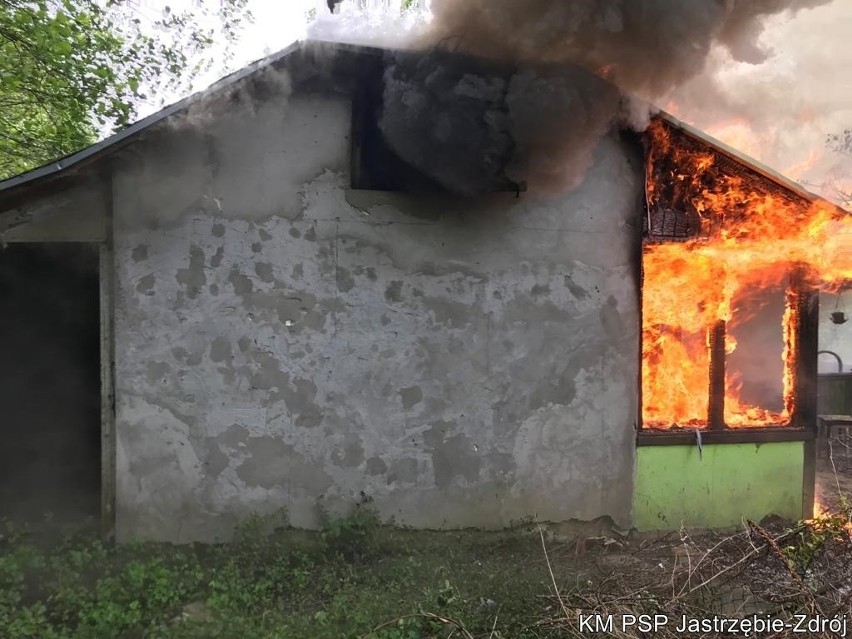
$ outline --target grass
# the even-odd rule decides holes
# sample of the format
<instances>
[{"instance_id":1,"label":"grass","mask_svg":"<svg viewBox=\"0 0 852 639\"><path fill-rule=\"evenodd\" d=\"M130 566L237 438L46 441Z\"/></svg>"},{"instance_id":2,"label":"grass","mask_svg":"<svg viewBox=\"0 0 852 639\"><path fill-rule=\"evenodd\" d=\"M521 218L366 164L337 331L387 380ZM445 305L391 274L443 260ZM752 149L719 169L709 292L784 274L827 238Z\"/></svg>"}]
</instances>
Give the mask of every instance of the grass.
<instances>
[{"instance_id":1,"label":"grass","mask_svg":"<svg viewBox=\"0 0 852 639\"><path fill-rule=\"evenodd\" d=\"M382 527L368 506L345 519L324 516L322 531L311 533L284 528L267 535L268 522L254 517L241 525L233 542L217 545L126 544L112 548L85 534L65 537L60 543L48 544L29 532L7 525L0 541L0 635L7 639L122 638L337 638L411 639L436 636L481 636L495 639L557 636L535 625L542 615L544 597L550 593L551 578L538 535L518 530L496 533L476 531L428 532ZM576 581L581 575L565 561L553 568L562 584Z\"/></svg>"},{"instance_id":2,"label":"grass","mask_svg":"<svg viewBox=\"0 0 852 639\"><path fill-rule=\"evenodd\" d=\"M719 613L786 616L805 611L829 617L852 614L852 592L847 587L852 561L852 530L849 510L796 524L770 521L768 528L750 521L739 533L706 532L691 538L686 531L620 540L601 538L583 555L574 540L545 539L544 531L527 521L503 532L466 531L446 532L413 531L383 525L367 502L346 519L323 514L319 532L291 530L280 518L249 518L239 526L232 542L214 545L125 544L111 547L86 534L67 535L57 542L7 523L0 531L0 638L5 639L140 639L144 638L323 639L542 639L583 636L577 616L593 612L616 616L666 613L674 618L688 611L697 618ZM634 628L615 637L645 636Z\"/></svg>"}]
</instances>

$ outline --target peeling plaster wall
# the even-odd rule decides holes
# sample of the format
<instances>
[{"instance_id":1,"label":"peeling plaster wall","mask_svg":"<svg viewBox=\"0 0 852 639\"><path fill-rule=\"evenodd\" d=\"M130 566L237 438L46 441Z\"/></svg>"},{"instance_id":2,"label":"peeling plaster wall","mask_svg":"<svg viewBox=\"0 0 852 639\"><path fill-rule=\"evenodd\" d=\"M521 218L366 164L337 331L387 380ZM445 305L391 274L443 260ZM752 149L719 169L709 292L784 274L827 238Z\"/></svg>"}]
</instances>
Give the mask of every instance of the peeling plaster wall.
<instances>
[{"instance_id":1,"label":"peeling plaster wall","mask_svg":"<svg viewBox=\"0 0 852 639\"><path fill-rule=\"evenodd\" d=\"M362 491L373 498L382 515L413 527L501 527L525 515L553 521L611 516L620 526L630 526L639 348L634 221L641 192L641 170L616 138L603 141L587 180L570 195L555 198L500 196L473 201L444 200L348 190L349 103L342 98L294 95L285 108L274 101L253 111L147 140L126 161L115 177L117 536L182 541L225 538L239 518L286 507L294 526L314 527L318 504L345 514Z\"/></svg>"}]
</instances>

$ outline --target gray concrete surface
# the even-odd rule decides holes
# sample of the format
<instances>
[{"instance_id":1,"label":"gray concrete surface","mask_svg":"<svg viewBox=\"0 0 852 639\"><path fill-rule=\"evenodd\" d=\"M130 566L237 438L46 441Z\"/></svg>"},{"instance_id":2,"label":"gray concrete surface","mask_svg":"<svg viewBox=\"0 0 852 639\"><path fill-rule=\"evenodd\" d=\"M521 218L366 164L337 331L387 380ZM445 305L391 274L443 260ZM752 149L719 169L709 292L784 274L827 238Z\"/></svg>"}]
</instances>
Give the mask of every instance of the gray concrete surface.
<instances>
[{"instance_id":1,"label":"gray concrete surface","mask_svg":"<svg viewBox=\"0 0 852 639\"><path fill-rule=\"evenodd\" d=\"M382 516L413 527L500 527L526 515L552 521L610 516L622 526L630 525L637 393L638 316L634 250L642 173L619 140L605 139L585 182L568 196L504 195L468 200L349 190L348 175L349 102L341 98L283 94L267 103L191 125L183 124L136 147L115 176L117 527L119 539L209 540L227 536L238 518L286 507L294 526L314 527L319 506L344 514L363 492L373 498Z\"/></svg>"}]
</instances>

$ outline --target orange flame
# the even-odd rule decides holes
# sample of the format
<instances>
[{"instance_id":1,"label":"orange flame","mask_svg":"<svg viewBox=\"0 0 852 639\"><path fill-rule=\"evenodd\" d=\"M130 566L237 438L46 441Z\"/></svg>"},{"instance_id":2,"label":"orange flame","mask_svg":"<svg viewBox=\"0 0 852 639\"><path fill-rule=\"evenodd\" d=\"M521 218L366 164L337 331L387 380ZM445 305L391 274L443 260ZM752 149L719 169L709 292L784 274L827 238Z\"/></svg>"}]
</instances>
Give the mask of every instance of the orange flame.
<instances>
[{"instance_id":1,"label":"orange flame","mask_svg":"<svg viewBox=\"0 0 852 639\"><path fill-rule=\"evenodd\" d=\"M730 146L750 155L759 155L761 150L764 146L765 141L755 131L749 122L743 118L731 118L731 119L719 122L706 129L707 134L721 141Z\"/></svg>"},{"instance_id":2,"label":"orange flame","mask_svg":"<svg viewBox=\"0 0 852 639\"><path fill-rule=\"evenodd\" d=\"M814 529L824 529L828 527L835 529L842 528L848 535L852 535L852 522L849 518L848 513L838 512L834 512L828 508L821 502L819 498L814 499L813 517L805 522Z\"/></svg>"},{"instance_id":3,"label":"orange flame","mask_svg":"<svg viewBox=\"0 0 852 639\"><path fill-rule=\"evenodd\" d=\"M798 180L802 178L807 172L814 168L821 158L821 153L816 150L812 150L807 159L800 163L790 167L783 172L793 179Z\"/></svg>"},{"instance_id":4,"label":"orange flame","mask_svg":"<svg viewBox=\"0 0 852 639\"><path fill-rule=\"evenodd\" d=\"M601 67L597 71L597 75L605 79L609 79L612 78L618 66L614 63L610 63Z\"/></svg>"},{"instance_id":5,"label":"orange flame","mask_svg":"<svg viewBox=\"0 0 852 639\"><path fill-rule=\"evenodd\" d=\"M667 428L676 426L707 426L710 364L708 329L721 320L734 327L750 318L740 302L756 290L786 286L792 273L806 269L812 278L831 285L852 279L852 215L842 215L829 203L806 201L715 151L674 138L670 129L657 119L649 129L647 197L650 209L679 215L682 222L692 216L692 232L678 241L645 244L643 254L643 420L646 426ZM783 321L783 347L777 355L783 358L783 411L776 412L741 401L737 376L727 375L725 394L725 423L731 427L787 424L794 408L795 361L799 298L791 291ZM726 353L732 353L738 345L728 330Z\"/></svg>"}]
</instances>

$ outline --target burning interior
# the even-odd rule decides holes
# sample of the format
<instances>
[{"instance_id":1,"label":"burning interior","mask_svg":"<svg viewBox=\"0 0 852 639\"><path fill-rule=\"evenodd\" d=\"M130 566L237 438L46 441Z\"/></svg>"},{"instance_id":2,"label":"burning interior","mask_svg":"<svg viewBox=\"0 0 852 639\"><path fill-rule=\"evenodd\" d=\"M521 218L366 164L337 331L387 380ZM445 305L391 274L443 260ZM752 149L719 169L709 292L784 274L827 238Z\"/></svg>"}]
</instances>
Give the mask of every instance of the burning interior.
<instances>
[{"instance_id":1,"label":"burning interior","mask_svg":"<svg viewBox=\"0 0 852 639\"><path fill-rule=\"evenodd\" d=\"M702 429L714 430L782 427L786 429L812 428L816 417L815 394L819 285L836 283L849 275L849 266L840 243L847 220L827 203L816 203L738 161L722 147L715 148L697 140L675 123L657 118L644 135L646 154L646 204L642 257L642 422L644 432Z\"/></svg>"}]
</instances>

